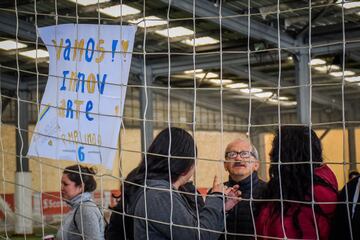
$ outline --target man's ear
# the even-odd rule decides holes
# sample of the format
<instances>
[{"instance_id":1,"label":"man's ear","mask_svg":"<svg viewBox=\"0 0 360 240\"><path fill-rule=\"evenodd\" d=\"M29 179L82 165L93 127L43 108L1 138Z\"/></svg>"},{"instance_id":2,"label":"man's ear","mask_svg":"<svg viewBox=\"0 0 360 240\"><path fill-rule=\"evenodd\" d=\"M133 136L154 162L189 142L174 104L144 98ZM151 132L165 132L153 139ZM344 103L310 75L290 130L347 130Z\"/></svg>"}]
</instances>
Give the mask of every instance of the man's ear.
<instances>
[{"instance_id":1,"label":"man's ear","mask_svg":"<svg viewBox=\"0 0 360 240\"><path fill-rule=\"evenodd\" d=\"M257 159L254 164L254 171L258 171L258 170L260 166L260 163Z\"/></svg>"},{"instance_id":2,"label":"man's ear","mask_svg":"<svg viewBox=\"0 0 360 240\"><path fill-rule=\"evenodd\" d=\"M224 162L224 167L225 171L228 171L227 164L227 162Z\"/></svg>"}]
</instances>

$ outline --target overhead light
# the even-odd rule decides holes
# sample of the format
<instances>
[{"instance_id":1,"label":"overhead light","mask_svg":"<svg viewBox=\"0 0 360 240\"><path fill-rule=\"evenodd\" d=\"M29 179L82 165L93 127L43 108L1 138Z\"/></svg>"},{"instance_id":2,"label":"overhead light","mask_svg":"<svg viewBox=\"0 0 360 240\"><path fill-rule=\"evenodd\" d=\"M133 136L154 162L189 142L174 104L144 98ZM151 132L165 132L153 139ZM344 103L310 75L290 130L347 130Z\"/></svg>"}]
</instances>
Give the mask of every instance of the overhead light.
<instances>
[{"instance_id":1,"label":"overhead light","mask_svg":"<svg viewBox=\"0 0 360 240\"><path fill-rule=\"evenodd\" d=\"M337 1L337 2L340 7L342 6L347 9L355 8L360 7L360 2L348 2L340 0Z\"/></svg>"},{"instance_id":2,"label":"overhead light","mask_svg":"<svg viewBox=\"0 0 360 240\"><path fill-rule=\"evenodd\" d=\"M214 84L220 85L221 84L229 84L233 83L233 80L227 79L209 79L208 81Z\"/></svg>"},{"instance_id":3,"label":"overhead light","mask_svg":"<svg viewBox=\"0 0 360 240\"><path fill-rule=\"evenodd\" d=\"M225 87L232 88L244 88L248 87L248 84L242 83L233 83L235 84L230 84Z\"/></svg>"},{"instance_id":4,"label":"overhead light","mask_svg":"<svg viewBox=\"0 0 360 240\"><path fill-rule=\"evenodd\" d=\"M219 43L219 40L215 39L211 37L205 36L207 37L202 37L193 39L189 39L183 40L181 42L188 45L193 46L201 46L214 44Z\"/></svg>"},{"instance_id":5,"label":"overhead light","mask_svg":"<svg viewBox=\"0 0 360 240\"><path fill-rule=\"evenodd\" d=\"M203 72L203 69L197 69L193 70L187 70L183 72L186 74L190 74L199 73Z\"/></svg>"},{"instance_id":6,"label":"overhead light","mask_svg":"<svg viewBox=\"0 0 360 240\"><path fill-rule=\"evenodd\" d=\"M314 67L314 69L320 72L326 73L328 71L328 67L326 66L316 66L318 67Z\"/></svg>"},{"instance_id":7,"label":"overhead light","mask_svg":"<svg viewBox=\"0 0 360 240\"><path fill-rule=\"evenodd\" d=\"M285 96L281 96L276 98L281 101L285 101L289 100L289 98Z\"/></svg>"},{"instance_id":8,"label":"overhead light","mask_svg":"<svg viewBox=\"0 0 360 240\"><path fill-rule=\"evenodd\" d=\"M248 93L246 94L253 93L259 93L263 91L262 89L258 88L254 88L248 89L250 88L243 88L245 89L241 89L239 90L243 93Z\"/></svg>"},{"instance_id":9,"label":"overhead light","mask_svg":"<svg viewBox=\"0 0 360 240\"><path fill-rule=\"evenodd\" d=\"M288 56L287 59L289 61L293 61L293 57L292 56Z\"/></svg>"},{"instance_id":10,"label":"overhead light","mask_svg":"<svg viewBox=\"0 0 360 240\"><path fill-rule=\"evenodd\" d=\"M272 92L262 92L254 94L255 97L262 98L268 98L274 95L273 94Z\"/></svg>"},{"instance_id":11,"label":"overhead light","mask_svg":"<svg viewBox=\"0 0 360 240\"><path fill-rule=\"evenodd\" d=\"M18 54L20 55L35 59L38 58L44 58L49 57L49 53L47 51L40 49L34 49L36 50L32 50L21 52Z\"/></svg>"},{"instance_id":12,"label":"overhead light","mask_svg":"<svg viewBox=\"0 0 360 240\"><path fill-rule=\"evenodd\" d=\"M115 5L97 10L104 14L114 17L117 17L131 15L140 13L141 11L135 8L129 6L125 4L117 4L119 5Z\"/></svg>"},{"instance_id":13,"label":"overhead light","mask_svg":"<svg viewBox=\"0 0 360 240\"><path fill-rule=\"evenodd\" d=\"M287 106L293 106L297 105L297 102L295 101L281 101L280 99L280 105ZM270 98L269 100L268 98L268 102L274 104L278 104L279 102L279 100Z\"/></svg>"},{"instance_id":14,"label":"overhead light","mask_svg":"<svg viewBox=\"0 0 360 240\"><path fill-rule=\"evenodd\" d=\"M340 67L337 65L330 65L328 66L329 70L333 71L334 70L340 70Z\"/></svg>"},{"instance_id":15,"label":"overhead light","mask_svg":"<svg viewBox=\"0 0 360 240\"><path fill-rule=\"evenodd\" d=\"M323 66L318 66L314 67L314 69L320 72L326 73L332 70L340 70L340 67L336 65L327 65Z\"/></svg>"},{"instance_id":16,"label":"overhead light","mask_svg":"<svg viewBox=\"0 0 360 240\"><path fill-rule=\"evenodd\" d=\"M285 106L293 106L297 105L297 102L295 101L282 101L281 104Z\"/></svg>"},{"instance_id":17,"label":"overhead light","mask_svg":"<svg viewBox=\"0 0 360 240\"><path fill-rule=\"evenodd\" d=\"M212 72L209 72L205 73L197 73L194 75L198 78L217 78L219 77L218 74Z\"/></svg>"},{"instance_id":18,"label":"overhead light","mask_svg":"<svg viewBox=\"0 0 360 240\"><path fill-rule=\"evenodd\" d=\"M0 49L5 50L12 50L17 48L19 49L27 47L27 45L19 42L18 41L16 45L16 41L10 40L4 40L6 41L1 41L0 44Z\"/></svg>"},{"instance_id":19,"label":"overhead light","mask_svg":"<svg viewBox=\"0 0 360 240\"><path fill-rule=\"evenodd\" d=\"M360 80L360 76L355 76L353 77L346 77L345 80L349 82L359 82Z\"/></svg>"},{"instance_id":20,"label":"overhead light","mask_svg":"<svg viewBox=\"0 0 360 240\"><path fill-rule=\"evenodd\" d=\"M295 101L281 101L280 104L284 106L293 106L297 105L297 102Z\"/></svg>"},{"instance_id":21,"label":"overhead light","mask_svg":"<svg viewBox=\"0 0 360 240\"><path fill-rule=\"evenodd\" d=\"M355 72L351 71L343 71L338 72L331 72L330 75L335 77L350 76L355 75Z\"/></svg>"},{"instance_id":22,"label":"overhead light","mask_svg":"<svg viewBox=\"0 0 360 240\"><path fill-rule=\"evenodd\" d=\"M316 59L312 59L310 63L312 65L321 65L326 64L326 61L318 58Z\"/></svg>"},{"instance_id":23,"label":"overhead light","mask_svg":"<svg viewBox=\"0 0 360 240\"><path fill-rule=\"evenodd\" d=\"M274 100L279 101L277 100L284 101L285 101L289 100L289 97L283 96L278 97L276 94L274 94L271 99Z\"/></svg>"},{"instance_id":24,"label":"overhead light","mask_svg":"<svg viewBox=\"0 0 360 240\"><path fill-rule=\"evenodd\" d=\"M167 37L173 38L175 37L186 36L194 34L195 33L191 30L183 27L172 27L174 28L170 28L156 31L154 32L162 36Z\"/></svg>"},{"instance_id":25,"label":"overhead light","mask_svg":"<svg viewBox=\"0 0 360 240\"><path fill-rule=\"evenodd\" d=\"M112 0L68 0L70 1L78 4L83 6L87 6L96 4L100 3L100 4L102 3L109 2Z\"/></svg>"},{"instance_id":26,"label":"overhead light","mask_svg":"<svg viewBox=\"0 0 360 240\"><path fill-rule=\"evenodd\" d=\"M148 16L144 18L140 18L135 20L130 20L127 22L131 23L136 24L140 27L143 28L158 26L162 25L166 25L167 23L167 21L158 17L154 16Z\"/></svg>"},{"instance_id":27,"label":"overhead light","mask_svg":"<svg viewBox=\"0 0 360 240\"><path fill-rule=\"evenodd\" d=\"M276 103L280 102L276 99L270 98L269 100L268 98L268 102L272 103Z\"/></svg>"}]
</instances>

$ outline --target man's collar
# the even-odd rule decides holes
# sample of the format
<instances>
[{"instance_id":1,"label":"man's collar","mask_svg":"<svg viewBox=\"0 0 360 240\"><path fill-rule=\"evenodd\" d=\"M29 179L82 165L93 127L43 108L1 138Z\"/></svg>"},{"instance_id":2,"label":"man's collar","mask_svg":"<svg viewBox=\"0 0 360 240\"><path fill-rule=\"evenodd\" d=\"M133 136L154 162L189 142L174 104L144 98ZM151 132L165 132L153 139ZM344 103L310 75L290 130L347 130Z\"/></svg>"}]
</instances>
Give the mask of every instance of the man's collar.
<instances>
[{"instance_id":1,"label":"man's collar","mask_svg":"<svg viewBox=\"0 0 360 240\"><path fill-rule=\"evenodd\" d=\"M256 171L244 179L238 182L233 180L229 174L229 185L232 186L238 184L240 186L240 190L250 189L251 187L251 185L255 185L257 184L259 180L257 174L257 172Z\"/></svg>"}]
</instances>

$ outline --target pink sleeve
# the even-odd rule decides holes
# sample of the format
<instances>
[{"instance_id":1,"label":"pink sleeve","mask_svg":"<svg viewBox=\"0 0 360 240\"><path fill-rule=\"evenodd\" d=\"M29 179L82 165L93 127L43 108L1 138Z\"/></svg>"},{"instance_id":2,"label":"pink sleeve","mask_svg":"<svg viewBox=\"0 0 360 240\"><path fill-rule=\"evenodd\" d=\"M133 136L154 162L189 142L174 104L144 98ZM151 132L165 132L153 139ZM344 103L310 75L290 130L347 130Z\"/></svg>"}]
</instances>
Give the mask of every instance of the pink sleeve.
<instances>
[{"instance_id":1,"label":"pink sleeve","mask_svg":"<svg viewBox=\"0 0 360 240\"><path fill-rule=\"evenodd\" d=\"M305 239L316 239L316 235L314 223L313 213L311 208L306 207L302 207L301 212L300 212L298 217L300 228L302 232L302 238ZM296 228L293 229L296 231Z\"/></svg>"},{"instance_id":2,"label":"pink sleeve","mask_svg":"<svg viewBox=\"0 0 360 240\"><path fill-rule=\"evenodd\" d=\"M315 199L316 201L319 205L322 210L326 215L331 214L333 214L336 208L336 206L335 202L337 202L337 193L327 187L320 185L318 185L314 187L314 191L316 192L316 196ZM324 202L324 204L321 204L321 202ZM332 202L334 203L332 204L328 204Z\"/></svg>"}]
</instances>

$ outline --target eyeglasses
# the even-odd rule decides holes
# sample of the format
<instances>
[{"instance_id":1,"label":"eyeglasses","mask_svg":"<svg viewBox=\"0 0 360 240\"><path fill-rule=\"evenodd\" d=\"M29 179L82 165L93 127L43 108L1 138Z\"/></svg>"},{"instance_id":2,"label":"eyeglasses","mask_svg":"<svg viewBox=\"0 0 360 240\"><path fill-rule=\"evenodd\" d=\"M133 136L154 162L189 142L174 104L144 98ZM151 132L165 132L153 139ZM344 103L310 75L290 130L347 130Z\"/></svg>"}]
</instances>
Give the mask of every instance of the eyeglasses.
<instances>
[{"instance_id":1,"label":"eyeglasses","mask_svg":"<svg viewBox=\"0 0 360 240\"><path fill-rule=\"evenodd\" d=\"M246 159L251 157L255 157L255 154L253 152L249 151L243 151L237 152L235 151L225 152L225 157L230 159L234 159L238 156L240 156L240 158L242 158Z\"/></svg>"}]
</instances>

